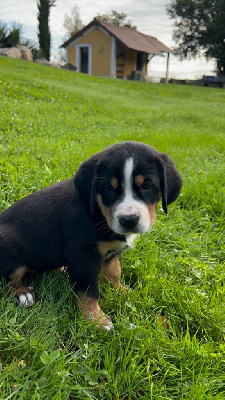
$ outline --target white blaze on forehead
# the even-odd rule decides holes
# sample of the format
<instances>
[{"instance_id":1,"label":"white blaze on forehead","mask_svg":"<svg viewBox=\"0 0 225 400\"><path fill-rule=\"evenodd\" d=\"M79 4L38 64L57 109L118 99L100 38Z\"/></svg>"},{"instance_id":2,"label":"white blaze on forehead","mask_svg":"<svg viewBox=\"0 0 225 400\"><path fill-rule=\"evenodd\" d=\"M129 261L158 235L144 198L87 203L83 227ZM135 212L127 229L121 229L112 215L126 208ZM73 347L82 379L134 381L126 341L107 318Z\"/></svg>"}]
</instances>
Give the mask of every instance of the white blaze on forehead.
<instances>
[{"instance_id":1,"label":"white blaze on forehead","mask_svg":"<svg viewBox=\"0 0 225 400\"><path fill-rule=\"evenodd\" d=\"M126 229L120 224L120 217L124 216L135 215L139 216L139 220L135 230L136 233L147 232L150 228L151 224L149 212L147 207L145 203L137 198L134 193L133 186L133 182L134 160L132 156L125 161L123 173L123 180L122 184L123 192L123 196L120 201L116 206L114 211L113 224L112 228L116 232L122 234L126 233Z\"/></svg>"},{"instance_id":2,"label":"white blaze on forehead","mask_svg":"<svg viewBox=\"0 0 225 400\"><path fill-rule=\"evenodd\" d=\"M133 159L132 157L128 159L127 159L125 163L124 170L124 190L125 198L132 198L132 179L131 181L133 169L134 163L133 164Z\"/></svg>"},{"instance_id":3,"label":"white blaze on forehead","mask_svg":"<svg viewBox=\"0 0 225 400\"><path fill-rule=\"evenodd\" d=\"M140 201L135 200L134 196L133 187L133 177L134 161L132 157L131 157L126 160L124 167L123 189L123 192L124 196L122 201L118 207L118 210L121 214L126 215L136 214L139 215L140 213Z\"/></svg>"}]
</instances>

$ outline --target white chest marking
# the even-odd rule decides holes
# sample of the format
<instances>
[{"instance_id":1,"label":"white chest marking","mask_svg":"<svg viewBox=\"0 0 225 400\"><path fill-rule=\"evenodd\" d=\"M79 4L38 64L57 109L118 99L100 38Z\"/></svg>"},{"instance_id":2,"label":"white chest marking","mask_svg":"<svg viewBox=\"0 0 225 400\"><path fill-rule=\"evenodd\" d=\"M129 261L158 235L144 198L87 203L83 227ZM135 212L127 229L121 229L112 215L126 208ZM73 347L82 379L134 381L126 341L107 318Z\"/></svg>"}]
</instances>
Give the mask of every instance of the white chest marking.
<instances>
[{"instance_id":1,"label":"white chest marking","mask_svg":"<svg viewBox=\"0 0 225 400\"><path fill-rule=\"evenodd\" d=\"M126 239L127 243L129 247L133 247L135 239L137 238L137 234L131 234L127 236Z\"/></svg>"}]
</instances>

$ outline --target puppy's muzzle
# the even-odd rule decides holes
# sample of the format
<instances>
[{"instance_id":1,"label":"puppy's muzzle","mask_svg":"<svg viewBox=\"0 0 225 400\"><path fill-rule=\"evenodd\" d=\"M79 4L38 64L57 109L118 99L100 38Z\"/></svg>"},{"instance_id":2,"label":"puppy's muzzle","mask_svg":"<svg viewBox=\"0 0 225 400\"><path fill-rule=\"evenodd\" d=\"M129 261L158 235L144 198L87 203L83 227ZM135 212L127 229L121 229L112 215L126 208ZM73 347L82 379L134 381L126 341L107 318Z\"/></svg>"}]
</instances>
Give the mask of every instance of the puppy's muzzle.
<instances>
[{"instance_id":1,"label":"puppy's muzzle","mask_svg":"<svg viewBox=\"0 0 225 400\"><path fill-rule=\"evenodd\" d=\"M128 215L123 215L119 216L119 222L122 227L126 229L132 229L136 227L139 221L139 215L135 214L130 214Z\"/></svg>"}]
</instances>

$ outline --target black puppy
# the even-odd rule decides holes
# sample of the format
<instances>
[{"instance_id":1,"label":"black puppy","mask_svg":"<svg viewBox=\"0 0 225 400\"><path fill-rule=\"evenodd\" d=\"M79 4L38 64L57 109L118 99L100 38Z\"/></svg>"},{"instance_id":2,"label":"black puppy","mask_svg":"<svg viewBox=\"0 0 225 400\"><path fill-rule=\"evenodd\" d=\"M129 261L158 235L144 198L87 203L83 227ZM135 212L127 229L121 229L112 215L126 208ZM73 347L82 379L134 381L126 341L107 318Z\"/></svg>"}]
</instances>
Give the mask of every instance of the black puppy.
<instances>
[{"instance_id":1,"label":"black puppy","mask_svg":"<svg viewBox=\"0 0 225 400\"><path fill-rule=\"evenodd\" d=\"M93 156L81 164L74 178L66 180L31 194L17 202L0 215L0 275L10 279L18 300L19 304L34 305L34 297L32 288L22 286L22 279L25 273L29 271L39 272L61 267L67 266L71 278L74 283L79 300L79 306L85 318L96 320L97 324L109 330L113 327L110 317L102 312L98 304L99 293L98 282L99 273L102 266L105 279L119 288L121 271L120 262L120 253L129 243L132 235L149 231L155 221L157 204L161 197L163 210L167 213L167 206L177 198L182 185L182 180L171 159L166 155L145 144L129 141L116 144Z\"/></svg>"}]
</instances>

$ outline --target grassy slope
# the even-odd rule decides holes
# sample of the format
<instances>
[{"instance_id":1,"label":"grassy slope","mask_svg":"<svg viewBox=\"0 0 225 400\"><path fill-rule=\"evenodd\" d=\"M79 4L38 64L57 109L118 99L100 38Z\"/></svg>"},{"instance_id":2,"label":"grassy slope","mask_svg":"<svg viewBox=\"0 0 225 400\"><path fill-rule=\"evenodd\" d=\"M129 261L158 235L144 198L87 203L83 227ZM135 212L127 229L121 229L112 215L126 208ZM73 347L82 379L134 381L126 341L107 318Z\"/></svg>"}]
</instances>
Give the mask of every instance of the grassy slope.
<instances>
[{"instance_id":1,"label":"grassy slope","mask_svg":"<svg viewBox=\"0 0 225 400\"><path fill-rule=\"evenodd\" d=\"M2 367L0 378L0 399L7 399L171 399L225 399L225 355L224 334L225 328L224 297L224 209L225 91L216 89L142 83L96 78L1 57L0 62L0 164L1 210L28 193L73 175L79 163L90 155L117 141L138 140L149 144L171 155L184 178L184 187L178 201L170 207L168 216L164 216L159 206L158 219L152 232L138 239L135 247L123 255L123 281L132 288L129 296L120 295L102 284L100 302L104 310L111 314L116 330L110 334L97 330L81 319L78 311L74 308L75 298L66 274L55 272L33 280L38 302L32 309L17 309L12 297L7 295L9 287L3 282L1 288L0 352Z\"/></svg>"}]
</instances>

